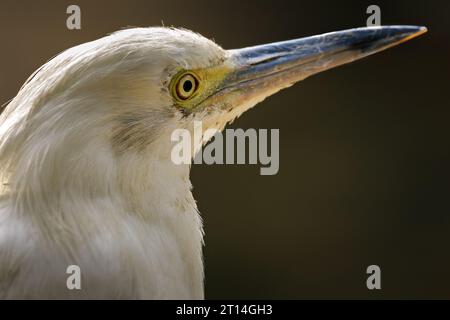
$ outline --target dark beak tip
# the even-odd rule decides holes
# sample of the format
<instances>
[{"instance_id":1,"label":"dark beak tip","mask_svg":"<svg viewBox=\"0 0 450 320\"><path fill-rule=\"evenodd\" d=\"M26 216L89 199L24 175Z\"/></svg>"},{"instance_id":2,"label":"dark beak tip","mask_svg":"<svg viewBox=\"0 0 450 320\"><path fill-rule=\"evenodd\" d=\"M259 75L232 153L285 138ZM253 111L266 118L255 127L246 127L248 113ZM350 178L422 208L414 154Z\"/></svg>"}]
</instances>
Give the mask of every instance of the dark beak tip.
<instances>
[{"instance_id":1,"label":"dark beak tip","mask_svg":"<svg viewBox=\"0 0 450 320\"><path fill-rule=\"evenodd\" d=\"M353 29L358 32L359 30L362 37L367 36L371 36L376 39L377 38L381 39L383 38L387 39L391 38L395 38L397 39L415 37L425 33L428 31L427 27L422 26L404 25L388 25L384 26L383 25L379 26L372 26Z\"/></svg>"},{"instance_id":2,"label":"dark beak tip","mask_svg":"<svg viewBox=\"0 0 450 320\"><path fill-rule=\"evenodd\" d=\"M405 32L406 35L417 35L417 36L427 32L428 31L427 27L423 26L405 26L404 28L406 29Z\"/></svg>"},{"instance_id":3,"label":"dark beak tip","mask_svg":"<svg viewBox=\"0 0 450 320\"><path fill-rule=\"evenodd\" d=\"M420 26L418 31L415 33L418 35L424 34L424 33L428 32L428 28L424 26Z\"/></svg>"},{"instance_id":4,"label":"dark beak tip","mask_svg":"<svg viewBox=\"0 0 450 320\"><path fill-rule=\"evenodd\" d=\"M408 41L421 35L427 32L427 28L423 26L403 25L389 25L385 26L380 26L367 27L352 29L355 30L354 36L351 35L348 37L350 45L360 49L364 52L374 53L399 44Z\"/></svg>"},{"instance_id":5,"label":"dark beak tip","mask_svg":"<svg viewBox=\"0 0 450 320\"><path fill-rule=\"evenodd\" d=\"M401 43L410 40L419 36L427 32L428 31L427 27L421 26L398 26L398 31L393 34L393 38L396 38L400 44Z\"/></svg>"},{"instance_id":6,"label":"dark beak tip","mask_svg":"<svg viewBox=\"0 0 450 320\"><path fill-rule=\"evenodd\" d=\"M409 38L411 37L415 37L425 33L428 31L427 27L421 26L403 26L399 25L401 26L386 26L386 31L389 32L391 31L393 36Z\"/></svg>"}]
</instances>

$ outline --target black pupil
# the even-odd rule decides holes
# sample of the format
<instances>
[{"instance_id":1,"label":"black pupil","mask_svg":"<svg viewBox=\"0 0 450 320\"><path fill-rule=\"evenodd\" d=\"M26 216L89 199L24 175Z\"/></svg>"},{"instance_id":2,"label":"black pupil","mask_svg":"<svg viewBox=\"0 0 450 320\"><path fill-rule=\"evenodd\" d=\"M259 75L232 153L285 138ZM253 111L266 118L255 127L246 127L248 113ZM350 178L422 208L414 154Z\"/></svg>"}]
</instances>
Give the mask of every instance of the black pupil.
<instances>
[{"instance_id":1,"label":"black pupil","mask_svg":"<svg viewBox=\"0 0 450 320\"><path fill-rule=\"evenodd\" d=\"M186 92L190 92L192 90L193 86L193 85L192 81L188 80L186 80L185 82L184 80L183 86L183 90Z\"/></svg>"}]
</instances>

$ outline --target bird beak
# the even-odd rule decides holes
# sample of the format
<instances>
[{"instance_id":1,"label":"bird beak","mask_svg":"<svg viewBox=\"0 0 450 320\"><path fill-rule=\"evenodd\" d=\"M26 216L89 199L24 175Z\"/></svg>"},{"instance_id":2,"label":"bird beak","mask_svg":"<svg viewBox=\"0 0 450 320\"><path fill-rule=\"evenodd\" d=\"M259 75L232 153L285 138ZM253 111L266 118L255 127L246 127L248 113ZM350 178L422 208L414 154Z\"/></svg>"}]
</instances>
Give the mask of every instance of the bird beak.
<instances>
[{"instance_id":1,"label":"bird beak","mask_svg":"<svg viewBox=\"0 0 450 320\"><path fill-rule=\"evenodd\" d=\"M231 70L225 78L215 98L228 100L224 106L247 104L248 108L280 90L287 87L312 75L356 60L404 42L426 32L426 27L410 26L383 26L359 28L329 33L293 40L273 43L229 51L230 56L229 63Z\"/></svg>"}]
</instances>

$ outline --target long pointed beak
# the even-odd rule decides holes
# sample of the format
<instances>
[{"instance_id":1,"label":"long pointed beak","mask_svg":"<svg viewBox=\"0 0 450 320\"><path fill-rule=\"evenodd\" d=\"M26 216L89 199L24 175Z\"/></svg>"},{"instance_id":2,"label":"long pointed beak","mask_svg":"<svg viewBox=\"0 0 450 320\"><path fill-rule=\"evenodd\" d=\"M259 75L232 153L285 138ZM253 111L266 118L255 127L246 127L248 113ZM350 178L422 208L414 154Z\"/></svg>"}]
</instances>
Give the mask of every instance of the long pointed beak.
<instances>
[{"instance_id":1,"label":"long pointed beak","mask_svg":"<svg viewBox=\"0 0 450 320\"><path fill-rule=\"evenodd\" d=\"M422 34L428 30L424 27L412 26L383 26L359 28L329 33L293 40L262 45L229 51L232 70L224 80L218 94L223 98L232 96L233 104L247 104L249 108L266 97L307 77L325 70L354 61L396 45Z\"/></svg>"}]
</instances>

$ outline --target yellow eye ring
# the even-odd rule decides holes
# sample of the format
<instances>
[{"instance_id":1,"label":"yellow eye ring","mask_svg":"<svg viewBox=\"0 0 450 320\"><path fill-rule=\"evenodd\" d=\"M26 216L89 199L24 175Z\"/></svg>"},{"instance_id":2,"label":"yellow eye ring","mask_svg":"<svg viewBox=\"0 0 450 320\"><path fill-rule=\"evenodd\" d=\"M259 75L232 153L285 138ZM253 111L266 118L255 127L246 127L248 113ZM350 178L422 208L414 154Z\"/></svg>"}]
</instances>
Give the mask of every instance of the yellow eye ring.
<instances>
[{"instance_id":1,"label":"yellow eye ring","mask_svg":"<svg viewBox=\"0 0 450 320\"><path fill-rule=\"evenodd\" d=\"M198 88L199 84L199 82L197 78L194 74L190 73L185 73L178 78L175 84L174 93L175 93L177 98L181 100L186 100L190 98L194 95Z\"/></svg>"}]
</instances>

